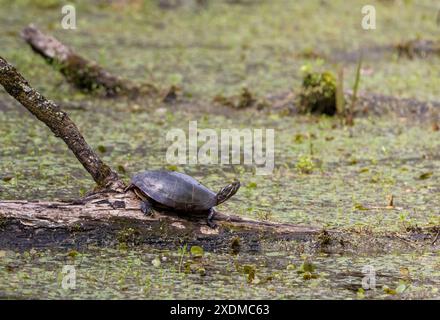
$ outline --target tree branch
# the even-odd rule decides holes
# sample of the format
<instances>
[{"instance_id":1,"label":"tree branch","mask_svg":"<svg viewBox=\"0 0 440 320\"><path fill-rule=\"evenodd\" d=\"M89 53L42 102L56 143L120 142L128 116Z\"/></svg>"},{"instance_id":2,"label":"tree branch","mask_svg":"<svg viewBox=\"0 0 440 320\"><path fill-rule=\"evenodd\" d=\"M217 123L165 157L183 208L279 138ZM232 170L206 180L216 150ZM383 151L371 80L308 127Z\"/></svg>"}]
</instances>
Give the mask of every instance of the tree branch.
<instances>
[{"instance_id":1,"label":"tree branch","mask_svg":"<svg viewBox=\"0 0 440 320\"><path fill-rule=\"evenodd\" d=\"M30 86L24 77L11 65L4 59L0 56L0 83L10 95L20 102L22 105L41 121L47 125L56 136L64 140L67 145L87 171L88 171L99 187L105 187L117 190L123 188L123 182L119 179L117 174L107 165L103 162L87 143L76 126L66 113L61 110L55 103L47 99Z\"/></svg>"}]
</instances>

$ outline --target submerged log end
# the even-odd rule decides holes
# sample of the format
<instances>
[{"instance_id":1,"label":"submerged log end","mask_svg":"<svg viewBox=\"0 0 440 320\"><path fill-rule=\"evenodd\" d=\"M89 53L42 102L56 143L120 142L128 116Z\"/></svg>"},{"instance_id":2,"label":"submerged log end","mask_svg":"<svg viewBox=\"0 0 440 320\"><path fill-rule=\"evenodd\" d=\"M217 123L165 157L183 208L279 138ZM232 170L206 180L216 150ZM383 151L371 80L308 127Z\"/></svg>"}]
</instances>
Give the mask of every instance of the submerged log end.
<instances>
[{"instance_id":1,"label":"submerged log end","mask_svg":"<svg viewBox=\"0 0 440 320\"><path fill-rule=\"evenodd\" d=\"M112 74L96 63L83 57L76 53L70 48L54 37L45 34L32 24L23 29L21 33L22 38L30 45L33 50L44 58L49 64L55 64L60 67L59 71L65 76L66 80L79 89L86 92L102 92L106 97L125 96L133 98L143 95L148 95L157 93L157 89L151 84L135 84L131 81Z\"/></svg>"},{"instance_id":2,"label":"submerged log end","mask_svg":"<svg viewBox=\"0 0 440 320\"><path fill-rule=\"evenodd\" d=\"M24 28L21 33L21 37L29 44L34 51L50 61L55 61L59 62L66 61L72 54L72 50L68 47L63 44L55 38L47 35L41 32L35 25L31 24Z\"/></svg>"}]
</instances>

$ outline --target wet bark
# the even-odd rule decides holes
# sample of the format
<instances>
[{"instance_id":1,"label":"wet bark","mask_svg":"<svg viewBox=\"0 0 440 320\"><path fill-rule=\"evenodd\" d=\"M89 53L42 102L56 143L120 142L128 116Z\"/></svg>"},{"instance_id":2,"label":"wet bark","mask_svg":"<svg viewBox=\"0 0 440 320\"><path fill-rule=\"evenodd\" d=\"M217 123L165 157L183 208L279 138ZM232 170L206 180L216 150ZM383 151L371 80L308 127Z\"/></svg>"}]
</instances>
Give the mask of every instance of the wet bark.
<instances>
[{"instance_id":1,"label":"wet bark","mask_svg":"<svg viewBox=\"0 0 440 320\"><path fill-rule=\"evenodd\" d=\"M430 55L440 55L440 42L430 41L432 40L415 39L417 40L410 40L406 42L400 43L396 45L396 48L399 56L408 57L406 58L412 59L417 57L421 58L425 58Z\"/></svg>"},{"instance_id":2,"label":"wet bark","mask_svg":"<svg viewBox=\"0 0 440 320\"><path fill-rule=\"evenodd\" d=\"M12 249L25 250L31 248L59 247L66 248L84 248L90 245L108 247L149 245L159 249L174 249L184 244L202 246L205 250L235 253L242 252L258 252L264 250L266 245L281 243L291 250L303 250L307 247L307 252L373 254L382 254L394 251L405 252L424 251L427 247L439 249L440 245L438 240L440 231L439 226L409 230L405 232L392 232L378 233L366 231L362 233L359 229L341 231L335 230L323 230L319 228L282 223L260 221L219 213L214 220L218 227L214 229L208 227L206 221L207 215L180 215L174 212L156 212L151 216L144 215L140 210L140 200L130 191L126 193L108 192L96 193L85 198L69 202L55 202L18 200L0 201L0 249Z\"/></svg>"},{"instance_id":3,"label":"wet bark","mask_svg":"<svg viewBox=\"0 0 440 320\"><path fill-rule=\"evenodd\" d=\"M307 241L317 233L317 229L304 226L259 221L218 213L215 218L217 229L208 228L206 221L207 215L198 215L180 216L173 212L155 212L152 217L144 215L140 210L140 200L130 191L126 193L107 192L95 194L83 199L67 203L62 202L22 201L18 200L0 201L0 248L19 248L59 246L64 247L79 247L90 245L114 246L123 243L134 245L148 244L160 248L174 248L183 244L200 245L207 250L229 250L233 252L246 251L258 251L262 241L295 240Z\"/></svg>"},{"instance_id":4,"label":"wet bark","mask_svg":"<svg viewBox=\"0 0 440 320\"><path fill-rule=\"evenodd\" d=\"M110 73L96 63L85 58L79 55L54 37L47 35L42 32L33 25L29 25L28 27L24 28L21 34L23 38L32 48L35 52L39 54L49 63L59 67L59 71L65 76L65 78L77 88L87 92L95 92L103 91L104 95L109 96L127 95L133 97L143 94L148 94L157 91L151 84L135 84L127 79L123 79Z\"/></svg>"},{"instance_id":5,"label":"wet bark","mask_svg":"<svg viewBox=\"0 0 440 320\"><path fill-rule=\"evenodd\" d=\"M0 83L10 95L18 101L35 116L41 121L48 126L53 133L64 141L79 161L90 174L99 187L115 189L119 189L123 188L123 182L119 180L118 176L108 165L104 163L88 144L76 126L66 113L59 108L55 103L47 99L33 88L30 85L18 71L4 59L0 56Z\"/></svg>"}]
</instances>

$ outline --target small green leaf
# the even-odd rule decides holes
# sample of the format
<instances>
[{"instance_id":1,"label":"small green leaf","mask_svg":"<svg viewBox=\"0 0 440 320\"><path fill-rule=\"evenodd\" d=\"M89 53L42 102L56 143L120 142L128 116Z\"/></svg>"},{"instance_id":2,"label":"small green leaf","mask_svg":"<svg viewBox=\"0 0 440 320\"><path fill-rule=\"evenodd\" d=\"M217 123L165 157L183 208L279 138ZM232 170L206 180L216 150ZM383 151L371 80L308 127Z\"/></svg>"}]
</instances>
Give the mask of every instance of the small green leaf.
<instances>
[{"instance_id":1,"label":"small green leaf","mask_svg":"<svg viewBox=\"0 0 440 320\"><path fill-rule=\"evenodd\" d=\"M303 274L303 278L304 280L308 280L312 279L312 275L311 273L307 271L308 272L304 272Z\"/></svg>"},{"instance_id":2,"label":"small green leaf","mask_svg":"<svg viewBox=\"0 0 440 320\"><path fill-rule=\"evenodd\" d=\"M298 272L301 273L307 273L305 272L313 273L315 271L316 267L310 261L306 259L300 267Z\"/></svg>"},{"instance_id":3,"label":"small green leaf","mask_svg":"<svg viewBox=\"0 0 440 320\"><path fill-rule=\"evenodd\" d=\"M201 267L200 266L197 270L197 273L201 276L206 276L206 272L205 268Z\"/></svg>"},{"instance_id":4,"label":"small green leaf","mask_svg":"<svg viewBox=\"0 0 440 320\"><path fill-rule=\"evenodd\" d=\"M356 165L358 162L359 161L355 158L351 158L348 162L349 165Z\"/></svg>"},{"instance_id":5,"label":"small green leaf","mask_svg":"<svg viewBox=\"0 0 440 320\"><path fill-rule=\"evenodd\" d=\"M72 258L74 258L79 255L79 252L75 250L70 250L72 251L69 251L67 255Z\"/></svg>"},{"instance_id":6,"label":"small green leaf","mask_svg":"<svg viewBox=\"0 0 440 320\"><path fill-rule=\"evenodd\" d=\"M255 279L256 270L254 266L252 265L243 265L243 273L247 275L247 282L250 283Z\"/></svg>"},{"instance_id":7,"label":"small green leaf","mask_svg":"<svg viewBox=\"0 0 440 320\"><path fill-rule=\"evenodd\" d=\"M198 246L192 246L190 250L192 256L197 257L202 257L204 255L204 251L202 247Z\"/></svg>"},{"instance_id":8,"label":"small green leaf","mask_svg":"<svg viewBox=\"0 0 440 320\"><path fill-rule=\"evenodd\" d=\"M151 263L152 263L155 268L159 268L161 264L161 262L159 258L157 257L154 259L153 259Z\"/></svg>"},{"instance_id":9,"label":"small green leaf","mask_svg":"<svg viewBox=\"0 0 440 320\"><path fill-rule=\"evenodd\" d=\"M170 171L177 171L178 169L179 168L175 165L170 165L166 166L166 169Z\"/></svg>"},{"instance_id":10,"label":"small green leaf","mask_svg":"<svg viewBox=\"0 0 440 320\"><path fill-rule=\"evenodd\" d=\"M293 264L288 264L286 268L288 270L295 270L296 268L297 267Z\"/></svg>"},{"instance_id":11,"label":"small green leaf","mask_svg":"<svg viewBox=\"0 0 440 320\"><path fill-rule=\"evenodd\" d=\"M400 294L404 292L407 288L407 286L403 283L402 283L398 285L395 291L396 291L396 293Z\"/></svg>"},{"instance_id":12,"label":"small green leaf","mask_svg":"<svg viewBox=\"0 0 440 320\"><path fill-rule=\"evenodd\" d=\"M299 133L295 135L293 139L295 143L301 144L305 140L305 136L303 134Z\"/></svg>"},{"instance_id":13,"label":"small green leaf","mask_svg":"<svg viewBox=\"0 0 440 320\"><path fill-rule=\"evenodd\" d=\"M126 170L124 166L122 165L118 165L117 167L117 171L122 174L125 174L126 172Z\"/></svg>"},{"instance_id":14,"label":"small green leaf","mask_svg":"<svg viewBox=\"0 0 440 320\"><path fill-rule=\"evenodd\" d=\"M254 182L249 182L251 183L247 184L247 188L251 189L255 189L257 186L258 185Z\"/></svg>"},{"instance_id":15,"label":"small green leaf","mask_svg":"<svg viewBox=\"0 0 440 320\"><path fill-rule=\"evenodd\" d=\"M425 180L430 178L433 174L433 172L426 172L422 174L419 177L420 180Z\"/></svg>"},{"instance_id":16,"label":"small green leaf","mask_svg":"<svg viewBox=\"0 0 440 320\"><path fill-rule=\"evenodd\" d=\"M363 288L359 288L357 292L357 297L358 299L362 299L365 298L365 290Z\"/></svg>"},{"instance_id":17,"label":"small green leaf","mask_svg":"<svg viewBox=\"0 0 440 320\"><path fill-rule=\"evenodd\" d=\"M14 178L11 176L5 176L1 179L5 182L8 182L12 180Z\"/></svg>"},{"instance_id":18,"label":"small green leaf","mask_svg":"<svg viewBox=\"0 0 440 320\"><path fill-rule=\"evenodd\" d=\"M175 73L170 75L169 76L170 82L175 85L178 85L182 83L183 79L183 75L179 73Z\"/></svg>"},{"instance_id":19,"label":"small green leaf","mask_svg":"<svg viewBox=\"0 0 440 320\"><path fill-rule=\"evenodd\" d=\"M105 146L101 145L100 144L97 148L100 153L104 153L108 150L107 149Z\"/></svg>"},{"instance_id":20,"label":"small green leaf","mask_svg":"<svg viewBox=\"0 0 440 320\"><path fill-rule=\"evenodd\" d=\"M386 285L385 284L382 288L384 292L385 293L390 295L394 295L396 294L396 290L390 288Z\"/></svg>"},{"instance_id":21,"label":"small green leaf","mask_svg":"<svg viewBox=\"0 0 440 320\"><path fill-rule=\"evenodd\" d=\"M357 203L354 205L354 209L357 210L366 211L364 210L369 210L369 209L361 204Z\"/></svg>"},{"instance_id":22,"label":"small green leaf","mask_svg":"<svg viewBox=\"0 0 440 320\"><path fill-rule=\"evenodd\" d=\"M320 275L307 271L303 273L303 279L306 280L317 279L319 276Z\"/></svg>"}]
</instances>

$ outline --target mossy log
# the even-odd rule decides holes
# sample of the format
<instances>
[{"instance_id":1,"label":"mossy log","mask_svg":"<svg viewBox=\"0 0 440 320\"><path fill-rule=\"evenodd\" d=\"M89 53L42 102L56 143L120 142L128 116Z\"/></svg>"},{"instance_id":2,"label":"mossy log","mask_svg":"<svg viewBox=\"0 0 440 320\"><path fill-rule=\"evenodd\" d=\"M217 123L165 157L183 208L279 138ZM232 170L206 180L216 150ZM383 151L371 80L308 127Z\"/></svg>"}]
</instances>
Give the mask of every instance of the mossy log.
<instances>
[{"instance_id":1,"label":"mossy log","mask_svg":"<svg viewBox=\"0 0 440 320\"><path fill-rule=\"evenodd\" d=\"M159 248L175 248L185 243L189 245L199 245L210 251L216 250L247 251L258 251L262 240L272 241L281 240L307 240L317 233L317 229L287 224L260 221L219 213L214 217L218 228L212 229L206 225L206 215L179 215L174 212L156 212L151 216L144 215L140 210L140 201L131 191L126 193L108 192L98 193L76 201L68 202L25 201L19 200L0 201L0 247L7 248L52 247L81 247L89 245L116 246L120 244L137 245L147 244Z\"/></svg>"},{"instance_id":2,"label":"mossy log","mask_svg":"<svg viewBox=\"0 0 440 320\"><path fill-rule=\"evenodd\" d=\"M147 94L157 91L151 84L135 84L129 80L121 78L107 71L95 62L88 60L76 53L70 48L55 38L45 34L33 25L29 25L28 27L24 28L21 34L23 39L31 46L34 51L42 56L46 61L55 66L59 67L59 71L64 75L67 80L77 88L83 91L90 92L102 92L107 96L112 96L124 95L132 97L142 94Z\"/></svg>"}]
</instances>

